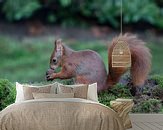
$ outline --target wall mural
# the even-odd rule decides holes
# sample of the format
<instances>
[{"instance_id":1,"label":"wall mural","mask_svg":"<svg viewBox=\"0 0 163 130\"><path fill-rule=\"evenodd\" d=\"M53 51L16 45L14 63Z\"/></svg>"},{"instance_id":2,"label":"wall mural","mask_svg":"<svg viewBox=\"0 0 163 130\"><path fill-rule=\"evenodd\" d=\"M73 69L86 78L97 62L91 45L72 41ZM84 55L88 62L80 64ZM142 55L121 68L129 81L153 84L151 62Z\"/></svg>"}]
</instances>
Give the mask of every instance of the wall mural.
<instances>
[{"instance_id":1,"label":"wall mural","mask_svg":"<svg viewBox=\"0 0 163 130\"><path fill-rule=\"evenodd\" d=\"M64 45L60 39L55 41L55 46L50 59L50 69L47 71L46 76L47 80L52 80L57 78L61 79L65 79L74 78L77 85L79 83L84 84L88 84L92 83L97 82L98 86L98 92L109 89L119 81L121 76L129 69L131 74L132 79L133 87L131 90L133 95L139 95L141 92L145 81L150 70L151 62L151 55L149 49L146 47L144 42L136 37L135 35L125 34L124 35L120 35L119 37L114 38L108 50L109 71L107 75L107 72L104 63L99 54L94 51L91 50L75 51L68 47ZM59 67L62 67L61 71L57 73L53 72ZM116 55L116 59L113 59L115 55ZM121 44L125 43L123 46ZM115 54L120 54L118 55Z\"/></svg>"}]
</instances>

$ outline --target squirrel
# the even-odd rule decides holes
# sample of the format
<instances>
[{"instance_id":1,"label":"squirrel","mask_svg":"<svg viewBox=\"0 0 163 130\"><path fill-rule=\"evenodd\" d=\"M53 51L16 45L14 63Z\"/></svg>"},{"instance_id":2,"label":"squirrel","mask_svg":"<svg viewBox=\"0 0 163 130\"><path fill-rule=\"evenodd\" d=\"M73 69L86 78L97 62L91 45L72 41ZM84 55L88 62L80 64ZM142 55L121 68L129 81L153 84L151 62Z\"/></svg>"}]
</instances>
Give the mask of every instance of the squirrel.
<instances>
[{"instance_id":1,"label":"squirrel","mask_svg":"<svg viewBox=\"0 0 163 130\"><path fill-rule=\"evenodd\" d=\"M114 38L108 50L109 71L107 75L107 73L106 68L103 61L100 56L97 52L91 50L75 51L63 44L61 39L55 41L55 47L51 55L50 60L50 68L46 73L46 79L49 81L57 78L64 79L74 78L76 84L90 84L96 82L97 82L97 88L98 92L109 89L117 83L118 83L121 77L129 68L121 67L112 67L112 54L114 46L117 44L117 39L122 40L127 42L131 53L131 64L130 71L132 79L133 86L131 90L133 94L133 95L137 95L141 93L144 83L150 71L151 65L151 57L150 50L145 46L145 42L139 39L134 35L128 34L124 34ZM59 67L62 67L61 71L57 73L53 71Z\"/></svg>"}]
</instances>

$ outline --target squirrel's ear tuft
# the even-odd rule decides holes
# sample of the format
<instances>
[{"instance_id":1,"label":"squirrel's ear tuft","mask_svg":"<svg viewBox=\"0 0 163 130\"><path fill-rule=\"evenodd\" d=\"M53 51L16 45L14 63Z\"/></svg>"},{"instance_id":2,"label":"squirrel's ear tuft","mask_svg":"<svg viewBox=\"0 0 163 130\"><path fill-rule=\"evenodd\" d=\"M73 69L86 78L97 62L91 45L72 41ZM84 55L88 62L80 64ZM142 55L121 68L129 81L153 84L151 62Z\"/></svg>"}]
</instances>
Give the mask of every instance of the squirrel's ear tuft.
<instances>
[{"instance_id":1,"label":"squirrel's ear tuft","mask_svg":"<svg viewBox=\"0 0 163 130\"><path fill-rule=\"evenodd\" d=\"M55 40L54 44L56 48L57 46L58 45L62 45L62 39L57 39L58 40Z\"/></svg>"},{"instance_id":2,"label":"squirrel's ear tuft","mask_svg":"<svg viewBox=\"0 0 163 130\"><path fill-rule=\"evenodd\" d=\"M62 48L63 44L62 46L62 40L61 39L57 39L56 41L55 39L55 48L58 49L62 49L63 47Z\"/></svg>"}]
</instances>

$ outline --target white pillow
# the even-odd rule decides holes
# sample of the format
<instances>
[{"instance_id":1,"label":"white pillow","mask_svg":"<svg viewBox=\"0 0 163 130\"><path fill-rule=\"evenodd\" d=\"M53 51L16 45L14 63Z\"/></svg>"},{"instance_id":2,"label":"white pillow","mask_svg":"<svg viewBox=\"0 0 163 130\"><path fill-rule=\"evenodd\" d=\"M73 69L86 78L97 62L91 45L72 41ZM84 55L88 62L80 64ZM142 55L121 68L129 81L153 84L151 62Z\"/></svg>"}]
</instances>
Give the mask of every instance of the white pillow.
<instances>
[{"instance_id":1,"label":"white pillow","mask_svg":"<svg viewBox=\"0 0 163 130\"><path fill-rule=\"evenodd\" d=\"M15 103L19 102L24 101L24 94L23 89L23 85L17 82L16 83L16 98Z\"/></svg>"},{"instance_id":2,"label":"white pillow","mask_svg":"<svg viewBox=\"0 0 163 130\"><path fill-rule=\"evenodd\" d=\"M50 86L50 93L56 93L56 89L58 85L58 83L56 82L52 84L44 85L40 86L36 86L25 84L21 84L17 82L16 83L16 98L15 103L25 101L23 100L28 100L26 99L25 98L24 92L25 93L27 92L25 91L26 89L24 91L24 87L25 87L29 88L27 87L32 88L37 88L38 89L42 87L46 87ZM31 93L32 95L32 90Z\"/></svg>"},{"instance_id":3,"label":"white pillow","mask_svg":"<svg viewBox=\"0 0 163 130\"><path fill-rule=\"evenodd\" d=\"M97 83L92 83L94 84L90 84L88 88L87 99L90 100L97 102L98 102L98 98L97 89Z\"/></svg>"}]
</instances>

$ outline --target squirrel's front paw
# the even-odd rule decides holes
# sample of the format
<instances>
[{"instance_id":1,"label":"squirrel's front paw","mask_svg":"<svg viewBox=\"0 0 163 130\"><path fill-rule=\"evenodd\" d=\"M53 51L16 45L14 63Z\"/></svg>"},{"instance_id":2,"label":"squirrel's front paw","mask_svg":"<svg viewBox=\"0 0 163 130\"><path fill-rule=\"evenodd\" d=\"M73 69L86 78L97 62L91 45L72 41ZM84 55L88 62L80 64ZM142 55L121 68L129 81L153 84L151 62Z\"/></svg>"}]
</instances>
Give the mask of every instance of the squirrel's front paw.
<instances>
[{"instance_id":1,"label":"squirrel's front paw","mask_svg":"<svg viewBox=\"0 0 163 130\"><path fill-rule=\"evenodd\" d=\"M47 81L52 81L54 79L49 75L47 75L46 78Z\"/></svg>"},{"instance_id":2,"label":"squirrel's front paw","mask_svg":"<svg viewBox=\"0 0 163 130\"><path fill-rule=\"evenodd\" d=\"M48 81L52 81L54 79L53 74L54 74L54 70L50 69L46 72L46 80Z\"/></svg>"}]
</instances>

